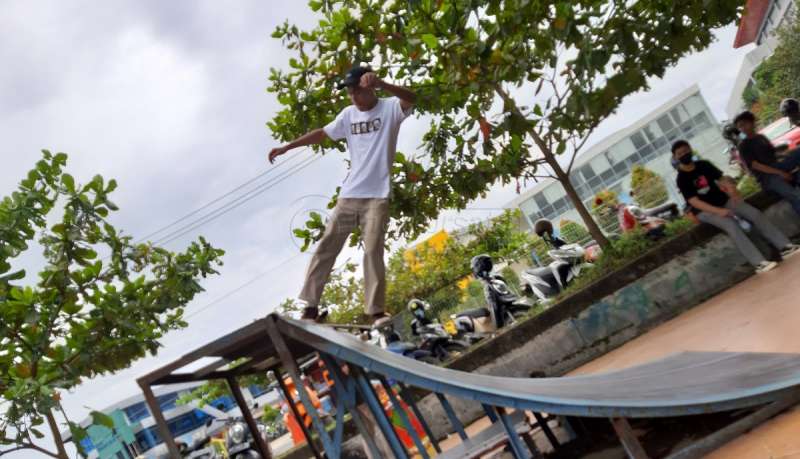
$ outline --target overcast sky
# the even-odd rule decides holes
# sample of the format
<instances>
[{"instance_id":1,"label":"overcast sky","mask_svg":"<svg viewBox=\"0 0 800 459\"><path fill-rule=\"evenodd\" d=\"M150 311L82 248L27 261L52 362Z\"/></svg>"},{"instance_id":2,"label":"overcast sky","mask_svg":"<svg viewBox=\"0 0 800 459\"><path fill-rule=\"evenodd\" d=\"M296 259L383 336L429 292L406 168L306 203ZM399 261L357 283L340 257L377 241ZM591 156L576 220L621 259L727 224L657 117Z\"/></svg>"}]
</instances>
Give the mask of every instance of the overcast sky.
<instances>
[{"instance_id":1,"label":"overcast sky","mask_svg":"<svg viewBox=\"0 0 800 459\"><path fill-rule=\"evenodd\" d=\"M269 169L264 158L267 150L275 145L265 124L279 107L274 97L266 92L268 67L285 67L289 56L270 34L285 19L309 27L315 19L303 2L241 0L235 3L206 1L5 1L0 4L0 140L0 196L9 194L45 148L69 153L69 171L82 182L98 173L118 180L120 186L112 198L122 210L113 216L114 223L135 237L145 236ZM308 257L300 254L290 235L292 221L301 221L305 210L322 207L347 172L340 154L330 154L222 217L166 244L175 251L200 234L227 251L222 275L203 283L208 290L188 306L189 328L166 336L160 355L136 362L129 370L88 382L63 398L65 407L73 419L81 419L90 409L100 409L124 397L139 393L134 379L215 338L265 315L282 300L298 293ZM733 50L734 26L717 31L719 40L708 50L684 59L661 80L652 81L652 90L629 97L617 113L600 126L595 141L634 121L695 82L720 119L746 49ZM424 119L411 119L401 130L400 150L414 152L427 125ZM495 189L486 199L473 205L478 209L497 209L514 197L513 187ZM434 226L453 226L456 222L484 217L486 210L450 214ZM35 269L39 258L27 257L19 264ZM261 178L259 184L292 167L287 165ZM12 454L12 458L39 457L35 452ZM358 252L348 251L345 256L360 258Z\"/></svg>"}]
</instances>

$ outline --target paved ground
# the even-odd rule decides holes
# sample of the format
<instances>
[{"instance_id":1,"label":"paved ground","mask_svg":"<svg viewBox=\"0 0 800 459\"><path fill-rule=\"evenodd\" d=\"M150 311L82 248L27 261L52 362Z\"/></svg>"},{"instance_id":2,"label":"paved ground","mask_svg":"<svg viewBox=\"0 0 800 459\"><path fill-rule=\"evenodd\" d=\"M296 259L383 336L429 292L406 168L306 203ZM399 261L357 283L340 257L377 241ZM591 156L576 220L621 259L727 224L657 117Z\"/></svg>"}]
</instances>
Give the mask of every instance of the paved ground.
<instances>
[{"instance_id":1,"label":"paved ground","mask_svg":"<svg viewBox=\"0 0 800 459\"><path fill-rule=\"evenodd\" d=\"M787 352L800 353L800 254L781 264L776 270L762 275L754 276L617 349L575 370L572 374L585 374L625 368L686 350L709 351ZM725 459L736 458L759 459L800 458L800 406L763 424L751 432L717 450L707 459ZM488 426L488 420L484 418L467 427L469 433L476 432ZM593 457L606 459L625 455L620 451L597 452ZM442 443L445 450L459 443L458 437L453 435ZM537 443L546 450L544 439L537 438Z\"/></svg>"},{"instance_id":2,"label":"paved ground","mask_svg":"<svg viewBox=\"0 0 800 459\"><path fill-rule=\"evenodd\" d=\"M755 276L613 351L576 370L571 374L584 374L624 368L685 350L709 351L791 352L800 354L800 255L796 255L771 272ZM725 446L710 456L714 459L733 458L800 458L800 407L764 423L758 428Z\"/></svg>"}]
</instances>

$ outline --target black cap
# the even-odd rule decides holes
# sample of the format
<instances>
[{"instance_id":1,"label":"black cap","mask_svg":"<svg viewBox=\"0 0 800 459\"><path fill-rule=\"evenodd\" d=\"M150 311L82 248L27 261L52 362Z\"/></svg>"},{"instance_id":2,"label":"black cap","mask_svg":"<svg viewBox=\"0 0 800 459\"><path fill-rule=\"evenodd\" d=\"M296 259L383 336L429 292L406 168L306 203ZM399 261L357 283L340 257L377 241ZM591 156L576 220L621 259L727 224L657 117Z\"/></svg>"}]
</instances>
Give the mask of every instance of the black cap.
<instances>
[{"instance_id":1,"label":"black cap","mask_svg":"<svg viewBox=\"0 0 800 459\"><path fill-rule=\"evenodd\" d=\"M362 76L367 73L372 72L372 70L370 67L356 66L347 72L343 80L337 84L337 89L342 89L346 87L350 87L358 85Z\"/></svg>"}]
</instances>

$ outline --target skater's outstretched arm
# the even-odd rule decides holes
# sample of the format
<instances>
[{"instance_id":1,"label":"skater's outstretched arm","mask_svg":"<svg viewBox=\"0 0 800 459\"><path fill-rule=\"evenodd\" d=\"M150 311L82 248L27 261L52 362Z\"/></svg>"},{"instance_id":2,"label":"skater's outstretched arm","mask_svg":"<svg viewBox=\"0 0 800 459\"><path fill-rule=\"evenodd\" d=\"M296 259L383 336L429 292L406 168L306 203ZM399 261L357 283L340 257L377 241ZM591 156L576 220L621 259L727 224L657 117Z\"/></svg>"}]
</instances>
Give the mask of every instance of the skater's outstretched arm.
<instances>
[{"instance_id":1,"label":"skater's outstretched arm","mask_svg":"<svg viewBox=\"0 0 800 459\"><path fill-rule=\"evenodd\" d=\"M303 146L319 144L328 138L323 128L319 128L313 130L282 146L274 148L268 153L268 159L272 164L276 158L292 149Z\"/></svg>"}]
</instances>

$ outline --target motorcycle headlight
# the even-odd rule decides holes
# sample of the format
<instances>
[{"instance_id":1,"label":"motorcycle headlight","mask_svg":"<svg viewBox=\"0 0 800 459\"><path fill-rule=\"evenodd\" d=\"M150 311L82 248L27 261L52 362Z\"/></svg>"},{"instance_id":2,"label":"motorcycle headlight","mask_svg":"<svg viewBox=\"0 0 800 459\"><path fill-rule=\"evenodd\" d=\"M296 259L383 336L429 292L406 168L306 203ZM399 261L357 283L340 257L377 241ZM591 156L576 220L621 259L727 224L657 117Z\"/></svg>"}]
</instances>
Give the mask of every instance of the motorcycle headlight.
<instances>
[{"instance_id":1,"label":"motorcycle headlight","mask_svg":"<svg viewBox=\"0 0 800 459\"><path fill-rule=\"evenodd\" d=\"M241 423L236 423L229 427L228 432L228 436L229 440L232 444L236 444L244 442L246 435L246 430L245 426Z\"/></svg>"}]
</instances>

